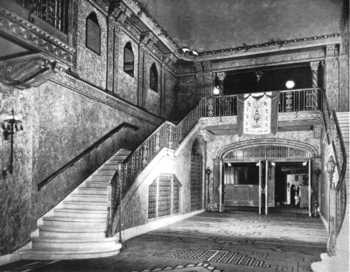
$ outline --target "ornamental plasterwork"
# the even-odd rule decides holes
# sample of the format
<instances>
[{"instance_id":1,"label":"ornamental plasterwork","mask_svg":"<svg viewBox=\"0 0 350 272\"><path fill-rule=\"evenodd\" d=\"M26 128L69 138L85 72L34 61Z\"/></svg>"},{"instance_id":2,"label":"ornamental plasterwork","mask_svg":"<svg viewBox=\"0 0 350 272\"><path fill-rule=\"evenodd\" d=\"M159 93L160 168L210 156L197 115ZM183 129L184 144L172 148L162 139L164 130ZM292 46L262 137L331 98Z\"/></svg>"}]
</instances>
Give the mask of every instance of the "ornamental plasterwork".
<instances>
[{"instance_id":1,"label":"ornamental plasterwork","mask_svg":"<svg viewBox=\"0 0 350 272\"><path fill-rule=\"evenodd\" d=\"M22 89L40 85L49 79L54 73L61 72L65 71L68 67L60 64L54 60L50 60L45 56L41 54L35 53L7 60L0 62L0 81L6 85Z\"/></svg>"},{"instance_id":2,"label":"ornamental plasterwork","mask_svg":"<svg viewBox=\"0 0 350 272\"><path fill-rule=\"evenodd\" d=\"M54 37L33 24L26 20L7 10L3 8L0 8L0 31L18 39L20 39L24 42L31 45L48 54L54 57L58 60L66 63L70 65L72 64L74 53L75 55L75 50L60 40Z\"/></svg>"}]
</instances>

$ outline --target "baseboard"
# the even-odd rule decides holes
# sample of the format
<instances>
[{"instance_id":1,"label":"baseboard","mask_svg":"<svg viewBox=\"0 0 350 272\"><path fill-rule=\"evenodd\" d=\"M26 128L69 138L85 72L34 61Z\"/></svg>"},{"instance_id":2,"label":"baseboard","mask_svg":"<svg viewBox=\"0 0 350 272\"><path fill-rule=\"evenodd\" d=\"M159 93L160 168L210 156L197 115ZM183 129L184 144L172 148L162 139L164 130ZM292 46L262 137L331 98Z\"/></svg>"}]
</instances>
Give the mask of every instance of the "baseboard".
<instances>
[{"instance_id":1,"label":"baseboard","mask_svg":"<svg viewBox=\"0 0 350 272\"><path fill-rule=\"evenodd\" d=\"M166 226L183 220L204 212L204 210L200 210L198 211L174 216L170 216L163 218L161 218L145 224L127 229L122 231L122 240L125 241L137 236L141 235L146 233ZM119 233L117 233L116 236L119 237Z\"/></svg>"},{"instance_id":2,"label":"baseboard","mask_svg":"<svg viewBox=\"0 0 350 272\"><path fill-rule=\"evenodd\" d=\"M0 256L0 266L4 265L21 260L22 258L21 252L24 250L32 248L31 247L31 242L28 242L28 243L19 249L9 254Z\"/></svg>"}]
</instances>

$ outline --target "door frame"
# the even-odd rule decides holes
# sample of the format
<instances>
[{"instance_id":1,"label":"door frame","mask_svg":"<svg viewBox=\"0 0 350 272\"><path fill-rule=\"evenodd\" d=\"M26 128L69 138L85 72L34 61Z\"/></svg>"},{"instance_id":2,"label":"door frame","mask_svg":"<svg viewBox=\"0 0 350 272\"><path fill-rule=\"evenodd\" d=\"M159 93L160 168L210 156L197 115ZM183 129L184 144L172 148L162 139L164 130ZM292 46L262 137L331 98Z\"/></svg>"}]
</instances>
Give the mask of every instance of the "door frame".
<instances>
[{"instance_id":1,"label":"door frame","mask_svg":"<svg viewBox=\"0 0 350 272\"><path fill-rule=\"evenodd\" d=\"M312 181L312 164L313 158L306 158L303 160L293 160L278 158L280 159L273 159L265 158L267 159L257 161L252 159L248 161L224 160L220 159L219 169L220 173L219 190L219 212L223 212L224 208L223 202L224 188L223 168L224 162L236 163L251 162L256 162L256 164L259 168L259 197L258 214L261 215L262 213L262 175L265 174L265 186L264 190L265 196L265 205L264 214L268 216L268 185L269 167L269 163L281 163L285 162L294 163L305 163L305 167L307 164L308 170L308 214L310 216L312 215L311 204L311 193L312 187L311 189ZM262 165L265 164L265 173L261 173L263 172Z\"/></svg>"}]
</instances>

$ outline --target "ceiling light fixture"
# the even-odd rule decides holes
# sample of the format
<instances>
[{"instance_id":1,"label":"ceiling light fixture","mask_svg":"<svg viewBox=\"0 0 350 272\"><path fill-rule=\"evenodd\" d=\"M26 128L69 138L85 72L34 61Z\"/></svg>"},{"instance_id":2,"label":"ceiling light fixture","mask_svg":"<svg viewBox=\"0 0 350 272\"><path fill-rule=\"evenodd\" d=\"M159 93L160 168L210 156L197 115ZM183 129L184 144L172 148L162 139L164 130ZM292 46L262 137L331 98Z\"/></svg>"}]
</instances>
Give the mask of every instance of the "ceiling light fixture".
<instances>
[{"instance_id":1,"label":"ceiling light fixture","mask_svg":"<svg viewBox=\"0 0 350 272\"><path fill-rule=\"evenodd\" d=\"M285 84L285 87L288 89L293 89L295 86L295 82L292 80L287 80Z\"/></svg>"}]
</instances>

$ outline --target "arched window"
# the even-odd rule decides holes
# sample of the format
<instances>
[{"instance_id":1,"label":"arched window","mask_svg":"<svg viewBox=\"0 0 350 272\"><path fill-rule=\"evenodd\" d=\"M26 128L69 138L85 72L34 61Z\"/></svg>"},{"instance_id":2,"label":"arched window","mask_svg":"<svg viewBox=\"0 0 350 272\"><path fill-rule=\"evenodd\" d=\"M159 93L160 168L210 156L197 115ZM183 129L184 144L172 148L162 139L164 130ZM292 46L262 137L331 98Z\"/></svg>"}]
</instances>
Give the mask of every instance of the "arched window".
<instances>
[{"instance_id":1,"label":"arched window","mask_svg":"<svg viewBox=\"0 0 350 272\"><path fill-rule=\"evenodd\" d=\"M154 91L158 92L158 74L157 69L155 64L154 62L151 66L150 71L150 84L149 82L150 89L154 90Z\"/></svg>"},{"instance_id":2,"label":"arched window","mask_svg":"<svg viewBox=\"0 0 350 272\"><path fill-rule=\"evenodd\" d=\"M101 53L101 31L96 14L96 13L93 12L87 17L86 22L86 47L90 49L96 53L99 54Z\"/></svg>"},{"instance_id":3,"label":"arched window","mask_svg":"<svg viewBox=\"0 0 350 272\"><path fill-rule=\"evenodd\" d=\"M130 42L127 42L124 48L124 72L128 74L133 77L134 75L134 56L131 44Z\"/></svg>"}]
</instances>

